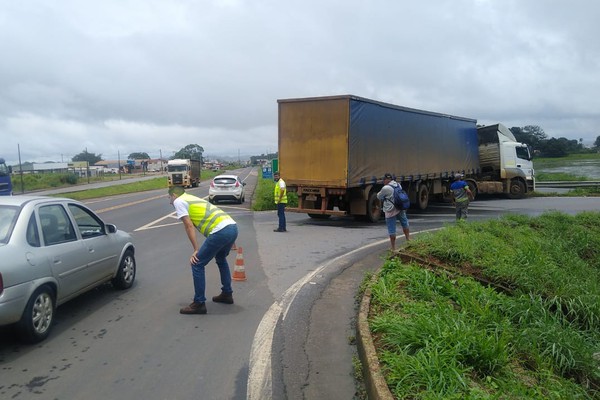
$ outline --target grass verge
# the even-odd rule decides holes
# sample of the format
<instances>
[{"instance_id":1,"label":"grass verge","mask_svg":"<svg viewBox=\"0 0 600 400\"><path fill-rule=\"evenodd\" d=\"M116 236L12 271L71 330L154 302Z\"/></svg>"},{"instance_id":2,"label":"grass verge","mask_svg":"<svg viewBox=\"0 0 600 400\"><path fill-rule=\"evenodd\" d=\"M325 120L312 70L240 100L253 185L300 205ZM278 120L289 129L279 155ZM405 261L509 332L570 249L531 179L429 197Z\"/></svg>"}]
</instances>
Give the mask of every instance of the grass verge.
<instances>
[{"instance_id":1,"label":"grass verge","mask_svg":"<svg viewBox=\"0 0 600 400\"><path fill-rule=\"evenodd\" d=\"M262 175L262 169L259 168L259 175L253 199L252 207L253 211L258 211L275 210L276 206L274 202L274 188L275 182L271 179L265 179ZM287 194L288 200L288 206L295 207L298 205L298 199L297 194L288 192Z\"/></svg>"},{"instance_id":2,"label":"grass verge","mask_svg":"<svg viewBox=\"0 0 600 400\"><path fill-rule=\"evenodd\" d=\"M371 287L372 294L370 324L388 385L396 399L568 399L600 399L600 213L585 212L572 217L555 211L536 217L511 215L497 220L447 226L444 230L412 240L404 251L424 263L390 258L385 264L377 281Z\"/></svg>"}]
</instances>

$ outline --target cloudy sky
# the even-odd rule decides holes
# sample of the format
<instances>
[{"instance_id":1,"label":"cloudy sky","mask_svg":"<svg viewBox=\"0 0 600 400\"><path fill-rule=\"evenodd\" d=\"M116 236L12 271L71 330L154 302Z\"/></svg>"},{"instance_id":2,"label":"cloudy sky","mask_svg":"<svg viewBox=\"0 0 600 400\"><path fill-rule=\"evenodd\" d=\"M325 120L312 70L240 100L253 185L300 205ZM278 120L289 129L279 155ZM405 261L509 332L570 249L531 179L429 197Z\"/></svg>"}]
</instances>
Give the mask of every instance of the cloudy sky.
<instances>
[{"instance_id":1,"label":"cloudy sky","mask_svg":"<svg viewBox=\"0 0 600 400\"><path fill-rule=\"evenodd\" d=\"M277 151L277 99L350 94L404 106L472 118L483 124L501 122L508 126L540 125L549 137L565 137L591 144L600 134L600 2L596 0L421 0L85 0L0 0L0 156L12 163L18 162L18 147L23 162L67 161L85 149L106 159L124 158L132 152L146 152L152 157L168 157L189 143L204 147L205 155L243 157Z\"/></svg>"}]
</instances>

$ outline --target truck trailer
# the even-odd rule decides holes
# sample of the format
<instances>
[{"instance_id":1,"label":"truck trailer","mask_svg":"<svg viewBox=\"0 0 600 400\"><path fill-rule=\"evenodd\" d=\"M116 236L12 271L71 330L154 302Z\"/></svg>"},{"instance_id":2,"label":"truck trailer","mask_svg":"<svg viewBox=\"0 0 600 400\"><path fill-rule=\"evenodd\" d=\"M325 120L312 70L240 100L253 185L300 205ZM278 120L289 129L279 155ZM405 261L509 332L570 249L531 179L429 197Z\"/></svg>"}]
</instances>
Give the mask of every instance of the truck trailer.
<instances>
[{"instance_id":1,"label":"truck trailer","mask_svg":"<svg viewBox=\"0 0 600 400\"><path fill-rule=\"evenodd\" d=\"M383 175L390 171L408 193L413 207L426 209L432 196L441 197L447 196L454 173L463 173L476 192L478 181L485 182L484 192L491 193L495 190L504 193L512 187L499 167L483 176L480 164L480 146L476 120L472 119L403 107L351 95L334 96L278 100L279 170L290 192L297 192L299 204L297 208L287 208L288 211L305 213L314 218L325 218L332 215L351 215L375 222L381 218L381 208L375 194L383 187ZM495 181L496 174L506 182ZM529 186L525 184L524 194Z\"/></svg>"},{"instance_id":2,"label":"truck trailer","mask_svg":"<svg viewBox=\"0 0 600 400\"><path fill-rule=\"evenodd\" d=\"M190 159L174 159L168 161L167 165L168 181L168 186L196 187L200 184L201 170L201 161Z\"/></svg>"}]
</instances>

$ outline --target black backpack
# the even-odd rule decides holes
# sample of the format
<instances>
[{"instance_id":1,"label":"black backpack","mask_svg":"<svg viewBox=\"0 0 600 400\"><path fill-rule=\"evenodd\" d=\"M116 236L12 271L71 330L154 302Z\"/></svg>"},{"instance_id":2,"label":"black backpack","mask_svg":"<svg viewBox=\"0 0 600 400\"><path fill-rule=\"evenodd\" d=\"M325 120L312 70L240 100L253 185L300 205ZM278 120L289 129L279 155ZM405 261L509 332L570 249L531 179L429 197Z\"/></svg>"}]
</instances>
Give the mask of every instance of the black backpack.
<instances>
[{"instance_id":1,"label":"black backpack","mask_svg":"<svg viewBox=\"0 0 600 400\"><path fill-rule=\"evenodd\" d=\"M405 210L409 208L410 206L410 202L409 198L407 194L402 188L399 184L398 185L393 187L393 203L395 207L396 208L400 210Z\"/></svg>"}]
</instances>

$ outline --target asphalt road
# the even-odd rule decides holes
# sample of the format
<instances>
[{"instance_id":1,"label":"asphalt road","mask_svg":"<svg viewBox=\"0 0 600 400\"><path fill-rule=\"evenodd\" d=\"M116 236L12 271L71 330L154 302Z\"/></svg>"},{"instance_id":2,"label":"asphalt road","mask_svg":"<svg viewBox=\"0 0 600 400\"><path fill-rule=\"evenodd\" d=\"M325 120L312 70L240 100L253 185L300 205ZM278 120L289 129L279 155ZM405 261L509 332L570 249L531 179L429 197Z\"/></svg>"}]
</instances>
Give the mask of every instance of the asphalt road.
<instances>
[{"instance_id":1,"label":"asphalt road","mask_svg":"<svg viewBox=\"0 0 600 400\"><path fill-rule=\"evenodd\" d=\"M188 263L191 248L180 222L175 219L165 190L86 201L88 206L97 211L102 218L133 234L137 251L138 274L136 283L130 291L117 292L108 284L59 307L56 325L49 339L35 346L21 345L9 329L0 330L0 398L21 399L314 399L350 399L356 390L352 376L352 360L356 353L352 344L356 289L367 271L377 270L388 247L384 222L371 224L348 218L313 220L302 214L287 213L289 233L273 233L277 220L275 212L252 213L248 201L242 205L221 205L239 223L240 235L236 244L242 248L247 281L234 281L235 305L208 303L208 315L179 315L178 308L189 303L193 294L191 276ZM545 198L518 200L490 198L472 203L469 218L473 220L494 218L508 211L536 215L549 208L572 213L600 209L600 198ZM409 212L412 234L440 228L454 219L453 209L446 204L435 204L425 212ZM207 297L218 294L220 287L215 262L207 265ZM257 178L256 171L238 171L252 193ZM205 197L209 190L205 181L190 193ZM233 252L228 258L232 267L236 264Z\"/></svg>"}]
</instances>

